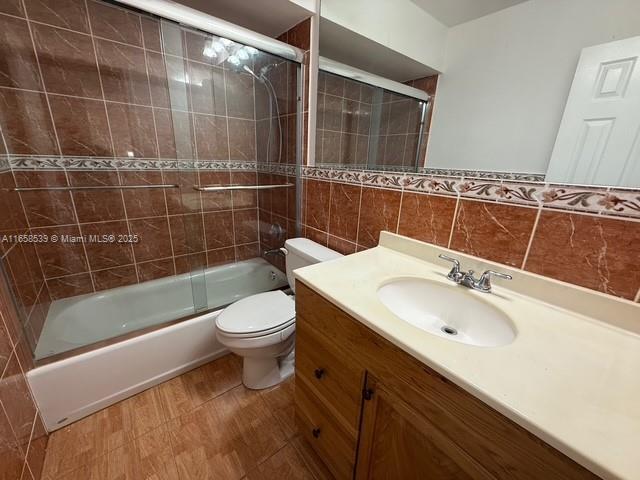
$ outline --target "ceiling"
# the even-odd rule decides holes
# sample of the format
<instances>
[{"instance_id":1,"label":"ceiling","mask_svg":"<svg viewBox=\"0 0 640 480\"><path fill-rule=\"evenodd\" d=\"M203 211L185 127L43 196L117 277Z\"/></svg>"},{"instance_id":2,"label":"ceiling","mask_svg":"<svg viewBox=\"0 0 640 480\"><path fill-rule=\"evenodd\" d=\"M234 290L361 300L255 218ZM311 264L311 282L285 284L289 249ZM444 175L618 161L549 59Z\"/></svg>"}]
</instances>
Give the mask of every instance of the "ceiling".
<instances>
[{"instance_id":1,"label":"ceiling","mask_svg":"<svg viewBox=\"0 0 640 480\"><path fill-rule=\"evenodd\" d=\"M445 25L450 27L473 20L498 11L524 2L529 0L410 0L415 4Z\"/></svg>"},{"instance_id":2,"label":"ceiling","mask_svg":"<svg viewBox=\"0 0 640 480\"><path fill-rule=\"evenodd\" d=\"M175 0L176 2L190 7L251 30L274 38L291 28L310 16L310 12L289 0Z\"/></svg>"}]
</instances>

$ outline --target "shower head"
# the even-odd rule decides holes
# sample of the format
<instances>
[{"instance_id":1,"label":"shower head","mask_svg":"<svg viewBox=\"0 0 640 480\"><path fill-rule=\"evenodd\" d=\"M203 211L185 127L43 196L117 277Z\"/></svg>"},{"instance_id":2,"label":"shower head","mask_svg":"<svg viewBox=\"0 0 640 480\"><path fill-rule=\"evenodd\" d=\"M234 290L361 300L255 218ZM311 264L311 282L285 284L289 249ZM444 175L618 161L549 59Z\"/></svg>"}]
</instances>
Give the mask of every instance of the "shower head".
<instances>
[{"instance_id":1,"label":"shower head","mask_svg":"<svg viewBox=\"0 0 640 480\"><path fill-rule=\"evenodd\" d=\"M243 71L244 70L251 75L257 80L263 83L264 81L262 77L262 72L260 76L256 75L255 73L249 66L245 65L243 67Z\"/></svg>"}]
</instances>

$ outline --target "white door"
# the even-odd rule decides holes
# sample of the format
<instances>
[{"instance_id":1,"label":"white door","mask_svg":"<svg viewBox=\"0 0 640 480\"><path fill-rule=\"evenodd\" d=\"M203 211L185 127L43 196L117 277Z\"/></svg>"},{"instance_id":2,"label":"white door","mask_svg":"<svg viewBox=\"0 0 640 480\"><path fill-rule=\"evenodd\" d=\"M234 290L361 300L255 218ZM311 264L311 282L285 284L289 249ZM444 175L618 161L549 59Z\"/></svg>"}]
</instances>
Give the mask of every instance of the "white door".
<instances>
[{"instance_id":1,"label":"white door","mask_svg":"<svg viewBox=\"0 0 640 480\"><path fill-rule=\"evenodd\" d=\"M640 187L640 36L587 48L582 52L565 109L547 173L547 181L586 184Z\"/></svg>"}]
</instances>

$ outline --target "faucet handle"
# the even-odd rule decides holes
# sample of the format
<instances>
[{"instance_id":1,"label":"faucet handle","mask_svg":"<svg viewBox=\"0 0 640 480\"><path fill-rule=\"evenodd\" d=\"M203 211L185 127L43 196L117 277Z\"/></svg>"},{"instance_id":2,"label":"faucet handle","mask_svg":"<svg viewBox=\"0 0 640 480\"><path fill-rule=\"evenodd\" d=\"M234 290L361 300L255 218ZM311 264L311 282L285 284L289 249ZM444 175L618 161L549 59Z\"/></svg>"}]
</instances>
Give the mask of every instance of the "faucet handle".
<instances>
[{"instance_id":1,"label":"faucet handle","mask_svg":"<svg viewBox=\"0 0 640 480\"><path fill-rule=\"evenodd\" d=\"M457 282L461 279L463 275L460 269L460 262L456 258L443 254L439 254L439 258L453 263L452 269L450 271L447 276L451 280Z\"/></svg>"},{"instance_id":2,"label":"faucet handle","mask_svg":"<svg viewBox=\"0 0 640 480\"><path fill-rule=\"evenodd\" d=\"M486 292L491 292L491 282L490 280L491 276L496 276L496 277L508 280L512 280L513 277L511 275L491 270L486 270L481 276L477 283L477 289Z\"/></svg>"}]
</instances>

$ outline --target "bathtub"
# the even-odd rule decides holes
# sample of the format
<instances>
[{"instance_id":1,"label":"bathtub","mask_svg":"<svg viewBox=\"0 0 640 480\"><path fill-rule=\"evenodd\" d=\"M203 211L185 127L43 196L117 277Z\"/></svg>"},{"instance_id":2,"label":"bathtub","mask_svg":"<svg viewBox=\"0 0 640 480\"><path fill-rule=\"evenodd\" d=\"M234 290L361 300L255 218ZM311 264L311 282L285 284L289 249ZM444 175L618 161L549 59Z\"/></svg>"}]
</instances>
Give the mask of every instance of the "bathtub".
<instances>
[{"instance_id":1,"label":"bathtub","mask_svg":"<svg viewBox=\"0 0 640 480\"><path fill-rule=\"evenodd\" d=\"M35 357L39 359L110 339L128 335L132 337L74 355L33 369L27 373L28 381L48 431L53 431L121 400L227 353L226 349L215 339L215 320L222 307L249 295L287 286L286 275L261 258L206 269L194 279L194 289L190 273L55 301L52 305L36 348ZM206 284L206 305L201 305L206 312L199 316L195 311L194 298L201 297ZM134 332L159 326L168 322L175 323L138 335ZM193 317L179 322L174 322L178 317Z\"/></svg>"}]
</instances>

